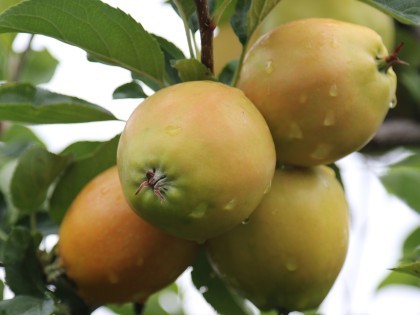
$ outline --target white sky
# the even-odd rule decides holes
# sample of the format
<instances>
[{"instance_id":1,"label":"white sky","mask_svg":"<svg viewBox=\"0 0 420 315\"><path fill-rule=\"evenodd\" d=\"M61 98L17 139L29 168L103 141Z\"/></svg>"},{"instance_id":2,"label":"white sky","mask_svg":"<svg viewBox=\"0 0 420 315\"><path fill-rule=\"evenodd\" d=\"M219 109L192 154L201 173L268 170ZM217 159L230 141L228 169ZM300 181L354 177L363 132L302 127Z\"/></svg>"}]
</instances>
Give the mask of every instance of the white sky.
<instances>
[{"instance_id":1,"label":"white sky","mask_svg":"<svg viewBox=\"0 0 420 315\"><path fill-rule=\"evenodd\" d=\"M390 287L375 294L375 287L387 273L387 269L395 266L399 257L400 245L410 231L420 224L419 217L398 200L388 196L379 182L375 174L381 170L380 165L366 163L356 153L339 162L342 168L349 201L353 214L350 249L346 263L335 286L323 304L321 310L326 315L420 315L420 290L404 287ZM52 81L44 86L53 91L79 97L105 107L111 111L119 118L126 119L139 102L138 100L112 100L112 93L115 88L122 84L130 81L130 74L125 70L88 62L83 51L79 49L39 35L34 42L35 47L47 47L60 62L57 72ZM162 1L128 0L107 0L106 3L116 6L129 13L149 31L165 37L175 43L187 53L187 45L181 20L166 6L161 5ZM47 141L51 150L57 152L76 140L105 140L120 132L125 124L120 122L102 122L86 124L36 126L35 130ZM190 288L188 274L182 278L181 284L186 284L189 315L209 315L214 314L209 307L202 303L200 295ZM103 310L97 310L94 315L109 314Z\"/></svg>"}]
</instances>

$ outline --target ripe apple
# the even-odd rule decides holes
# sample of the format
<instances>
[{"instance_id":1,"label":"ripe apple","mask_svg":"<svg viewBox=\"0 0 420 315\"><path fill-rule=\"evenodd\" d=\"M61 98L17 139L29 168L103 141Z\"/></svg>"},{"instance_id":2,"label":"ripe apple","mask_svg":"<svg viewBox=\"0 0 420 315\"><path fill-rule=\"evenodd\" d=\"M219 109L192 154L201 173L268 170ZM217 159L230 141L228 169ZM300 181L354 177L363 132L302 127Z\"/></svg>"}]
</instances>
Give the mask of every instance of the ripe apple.
<instances>
[{"instance_id":1,"label":"ripe apple","mask_svg":"<svg viewBox=\"0 0 420 315\"><path fill-rule=\"evenodd\" d=\"M379 35L370 28L337 20L313 18L295 21L282 25L262 37L246 55L237 85L262 113L268 123L276 145L277 158L279 163L303 166L309 166L325 164L335 161L363 147L373 136L382 123L389 108L395 105L396 77L391 65L396 62L395 53L389 55Z\"/></svg>"},{"instance_id":2,"label":"ripe apple","mask_svg":"<svg viewBox=\"0 0 420 315\"><path fill-rule=\"evenodd\" d=\"M117 162L122 185L127 198L132 207L142 218L168 233L181 237L201 242L227 231L248 217L260 202L264 193L269 188L276 164L274 143L267 125L261 114L240 90L217 82L205 81L195 81L170 86L155 93L138 106L129 118L120 138L117 155Z\"/></svg>"},{"instance_id":3,"label":"ripe apple","mask_svg":"<svg viewBox=\"0 0 420 315\"><path fill-rule=\"evenodd\" d=\"M318 307L328 293L340 272L347 253L349 222L347 202L341 186L332 170L323 165L311 168L286 168L277 170L273 179L272 188L247 221L243 224L224 234L207 242L206 249L211 263L217 273L232 287L262 310L274 309L292 311L303 311Z\"/></svg>"}]
</instances>

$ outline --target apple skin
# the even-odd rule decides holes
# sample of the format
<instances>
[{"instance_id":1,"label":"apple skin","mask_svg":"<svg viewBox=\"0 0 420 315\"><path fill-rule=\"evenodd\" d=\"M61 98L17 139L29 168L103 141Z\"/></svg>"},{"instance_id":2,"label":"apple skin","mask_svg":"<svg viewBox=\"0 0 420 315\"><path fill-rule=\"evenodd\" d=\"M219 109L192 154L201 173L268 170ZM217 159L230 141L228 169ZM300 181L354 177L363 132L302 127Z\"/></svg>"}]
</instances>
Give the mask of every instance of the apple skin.
<instances>
[{"instance_id":1,"label":"apple skin","mask_svg":"<svg viewBox=\"0 0 420 315\"><path fill-rule=\"evenodd\" d=\"M137 107L128 120L120 138L117 154L117 161L120 177L125 194L132 207L142 218L161 229L176 236L201 242L227 231L248 217L262 199L264 193L270 185L276 162L274 144L268 127L262 115L240 90L217 82L205 81L197 81L177 84L158 91ZM156 192L150 187L146 187L136 194L139 186L146 181L147 172L154 169L159 174L164 174L162 194L164 198L157 198Z\"/></svg>"},{"instance_id":2,"label":"apple skin","mask_svg":"<svg viewBox=\"0 0 420 315\"><path fill-rule=\"evenodd\" d=\"M395 43L395 26L392 18L379 10L367 4L357 0L282 0L266 17L255 32L253 38L256 39L264 34L281 25L296 20L310 18L328 18L340 20L369 27L378 33L382 38L388 50L393 50Z\"/></svg>"},{"instance_id":3,"label":"apple skin","mask_svg":"<svg viewBox=\"0 0 420 315\"><path fill-rule=\"evenodd\" d=\"M383 121L391 105L396 105L396 76L391 67L379 72L379 65L388 55L388 51L377 33L366 27L331 19L322 19L314 18L295 21L285 24L266 34L256 43L246 55L237 85L257 107L266 119L276 145L278 163L302 166L311 166L331 163L361 148L372 138Z\"/></svg>"},{"instance_id":4,"label":"apple skin","mask_svg":"<svg viewBox=\"0 0 420 315\"><path fill-rule=\"evenodd\" d=\"M216 238L209 240L205 246L209 259L217 274L241 294L262 310L277 309L292 311L304 311L318 307L327 295L341 270L347 253L349 234L349 219L347 203L343 190L331 169L324 166L310 168L288 168L276 170L271 189L247 222Z\"/></svg>"}]
</instances>

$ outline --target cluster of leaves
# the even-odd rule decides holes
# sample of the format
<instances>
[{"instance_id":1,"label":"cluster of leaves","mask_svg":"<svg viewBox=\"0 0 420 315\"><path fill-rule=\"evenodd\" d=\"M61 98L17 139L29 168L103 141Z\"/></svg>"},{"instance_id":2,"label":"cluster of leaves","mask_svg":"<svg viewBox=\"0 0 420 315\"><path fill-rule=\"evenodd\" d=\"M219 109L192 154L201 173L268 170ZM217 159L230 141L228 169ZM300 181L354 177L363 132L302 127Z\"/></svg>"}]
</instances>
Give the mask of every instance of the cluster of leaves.
<instances>
[{"instance_id":1,"label":"cluster of leaves","mask_svg":"<svg viewBox=\"0 0 420 315\"><path fill-rule=\"evenodd\" d=\"M59 153L52 153L26 124L84 123L117 119L112 113L102 107L72 96L58 94L38 87L53 75L57 62L46 50L35 51L30 48L31 36L25 51L15 52L12 46L17 33L42 34L81 48L87 52L89 60L127 69L132 73L132 80L114 90L113 98L147 98L143 88L147 87L154 91L179 82L208 79L221 81L229 84L234 81L243 57L238 62L228 65L217 79L198 59L199 51L192 35L199 30L194 0L169 1L184 22L190 45L190 56L186 57L182 50L166 39L150 33L129 15L98 0L85 1L73 0L3 0L0 6L0 54L0 80L6 81L0 87L0 120L7 123L0 137L0 261L5 271L7 285L14 293L15 297L0 302L0 314L89 314L93 309L78 298L69 283L56 267L55 250L45 249L45 243L50 235L56 235L61 221L68 207L81 188L98 173L115 164L115 158L118 136L104 142L81 141L72 144ZM279 1L215 0L209 2L210 12L216 23L229 19L244 48L259 23ZM227 288L211 269L205 257L201 256L191 274L194 283L207 301L221 314L253 314L249 304ZM389 173L382 178L386 187L418 211L420 207L416 194L411 190L420 180L420 165L417 154L407 160L392 166ZM420 25L420 8L411 0L400 1L366 0L404 23ZM395 270L418 275L419 270L419 230L415 230L404 245L404 264ZM177 286L173 285L148 299L142 314L170 314L161 305L159 298L162 293L178 294ZM133 314L132 306L108 306L120 314ZM6 285L0 281L0 293ZM407 82L418 80L408 77ZM413 96L419 91L413 88Z\"/></svg>"}]
</instances>

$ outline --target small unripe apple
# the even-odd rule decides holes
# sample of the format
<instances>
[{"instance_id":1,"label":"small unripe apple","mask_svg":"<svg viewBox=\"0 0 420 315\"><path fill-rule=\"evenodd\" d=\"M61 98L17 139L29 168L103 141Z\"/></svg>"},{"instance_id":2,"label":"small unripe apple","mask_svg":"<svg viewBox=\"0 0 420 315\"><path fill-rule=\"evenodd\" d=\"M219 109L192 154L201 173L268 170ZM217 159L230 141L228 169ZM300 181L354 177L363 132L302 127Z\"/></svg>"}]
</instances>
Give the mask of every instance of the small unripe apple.
<instances>
[{"instance_id":1,"label":"small unripe apple","mask_svg":"<svg viewBox=\"0 0 420 315\"><path fill-rule=\"evenodd\" d=\"M248 52L245 58L237 85L259 109L268 123L276 145L277 158L279 163L303 166L309 166L325 164L335 161L361 148L372 138L383 121L390 107L395 106L396 76L391 65L396 62L395 54L389 54L379 35L370 28L337 20L313 18L295 21L280 26L262 37Z\"/></svg>"},{"instance_id":2,"label":"small unripe apple","mask_svg":"<svg viewBox=\"0 0 420 315\"><path fill-rule=\"evenodd\" d=\"M133 208L142 218L168 233L181 237L201 242L231 229L249 216L261 200L264 193L269 189L276 162L274 144L268 127L263 117L249 99L238 89L220 83L208 81L197 81L177 84L158 91L137 107L128 120L120 139L117 155L117 162L122 185L127 199Z\"/></svg>"}]
</instances>

